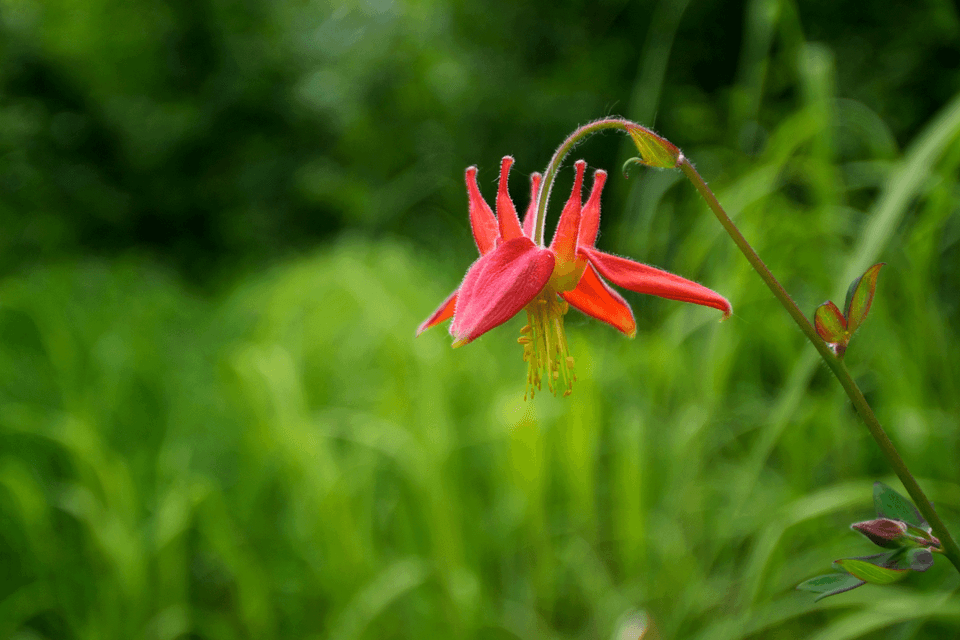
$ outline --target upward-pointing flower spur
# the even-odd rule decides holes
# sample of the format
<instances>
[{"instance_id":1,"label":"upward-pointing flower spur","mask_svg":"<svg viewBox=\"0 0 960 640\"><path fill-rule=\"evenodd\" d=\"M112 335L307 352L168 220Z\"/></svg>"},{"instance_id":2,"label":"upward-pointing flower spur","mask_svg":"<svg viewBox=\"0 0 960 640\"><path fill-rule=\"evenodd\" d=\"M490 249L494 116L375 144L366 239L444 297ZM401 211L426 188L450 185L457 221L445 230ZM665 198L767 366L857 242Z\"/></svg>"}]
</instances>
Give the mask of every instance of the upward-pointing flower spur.
<instances>
[{"instance_id":1,"label":"upward-pointing flower spur","mask_svg":"<svg viewBox=\"0 0 960 640\"><path fill-rule=\"evenodd\" d=\"M460 285L418 329L417 334L453 316L450 330L456 347L466 344L526 309L528 321L518 341L524 347L524 360L528 362L528 389L532 396L546 378L548 389L555 393L561 389L568 396L575 380L574 361L570 356L562 323L569 306L607 323L631 338L635 336L636 325L630 305L603 280L632 291L721 309L724 319L732 313L731 305L723 296L694 282L647 265L600 251L594 247L599 229L601 192L608 174L600 169L594 173L593 185L585 206L581 194L586 163L581 160L575 163L576 174L572 192L562 212L550 246L541 246L533 241L541 175L531 175L531 200L522 224L507 189L509 171L514 160L508 156L502 159L495 215L479 192L475 165L466 170L470 223L481 257L471 265Z\"/></svg>"}]
</instances>

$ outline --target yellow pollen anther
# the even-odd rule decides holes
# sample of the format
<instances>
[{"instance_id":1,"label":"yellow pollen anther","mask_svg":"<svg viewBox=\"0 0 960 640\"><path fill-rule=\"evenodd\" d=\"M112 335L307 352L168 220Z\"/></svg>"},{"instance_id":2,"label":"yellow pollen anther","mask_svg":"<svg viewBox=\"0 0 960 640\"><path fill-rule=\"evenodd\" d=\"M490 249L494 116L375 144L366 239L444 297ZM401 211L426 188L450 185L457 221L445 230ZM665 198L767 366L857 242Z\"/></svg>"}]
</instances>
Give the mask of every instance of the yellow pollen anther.
<instances>
[{"instance_id":1,"label":"yellow pollen anther","mask_svg":"<svg viewBox=\"0 0 960 640\"><path fill-rule=\"evenodd\" d=\"M521 344L528 344L532 342L531 338L527 336L523 336L519 338L518 337L517 342Z\"/></svg>"}]
</instances>

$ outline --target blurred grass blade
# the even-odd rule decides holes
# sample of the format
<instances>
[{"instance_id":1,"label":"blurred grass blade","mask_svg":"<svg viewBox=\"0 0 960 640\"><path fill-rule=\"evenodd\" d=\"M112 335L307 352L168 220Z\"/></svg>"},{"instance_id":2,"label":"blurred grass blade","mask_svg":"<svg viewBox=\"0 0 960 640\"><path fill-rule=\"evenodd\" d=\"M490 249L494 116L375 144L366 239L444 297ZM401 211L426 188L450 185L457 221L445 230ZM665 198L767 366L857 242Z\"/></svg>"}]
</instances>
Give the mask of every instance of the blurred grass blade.
<instances>
[{"instance_id":1,"label":"blurred grass blade","mask_svg":"<svg viewBox=\"0 0 960 640\"><path fill-rule=\"evenodd\" d=\"M840 282L852 280L865 271L870 262L876 259L887 244L931 173L937 162L951 146L960 133L960 93L957 93L949 103L938 112L936 116L927 123L920 134L911 143L902 159L891 172L875 205L870 210L868 223L860 237L860 241L850 254L853 258Z\"/></svg>"},{"instance_id":2,"label":"blurred grass blade","mask_svg":"<svg viewBox=\"0 0 960 640\"><path fill-rule=\"evenodd\" d=\"M332 640L349 640L360 637L370 621L379 615L392 603L405 594L422 584L428 572L423 563L415 558L407 558L396 562L386 568L358 593L341 614L333 632L328 636Z\"/></svg>"}]
</instances>

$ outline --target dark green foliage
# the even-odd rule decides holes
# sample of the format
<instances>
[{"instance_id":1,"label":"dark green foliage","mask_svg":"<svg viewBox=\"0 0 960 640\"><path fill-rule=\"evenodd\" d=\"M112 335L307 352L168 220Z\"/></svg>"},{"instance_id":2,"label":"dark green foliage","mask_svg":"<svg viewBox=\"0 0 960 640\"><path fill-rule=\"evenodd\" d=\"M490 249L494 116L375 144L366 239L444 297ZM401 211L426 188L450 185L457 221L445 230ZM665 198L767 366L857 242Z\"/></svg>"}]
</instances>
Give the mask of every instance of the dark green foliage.
<instances>
[{"instance_id":1,"label":"dark green foliage","mask_svg":"<svg viewBox=\"0 0 960 640\"><path fill-rule=\"evenodd\" d=\"M880 5L838 7L804 2L799 15L778 3L690 3L685 11L652 2L580 4L403 2L149 2L51 0L11 5L0 20L0 266L8 269L46 256L145 249L198 278L303 249L351 228L374 234L403 234L426 246L462 230L460 180L464 167L476 163L489 181L501 155L514 154L523 173L542 169L555 145L577 124L611 113L641 120L689 152L699 146L761 156L778 125L813 97L822 52L834 51L842 62L828 79L830 90L860 111L823 141L822 148L851 160L868 160L877 149L889 160L949 98L948 87L960 86L958 23L953 9L943 2L895 11ZM591 143L583 149L592 165L613 169L622 163L627 146ZM607 215L619 221L626 201L624 189L608 194ZM798 195L828 183L809 184L789 167L783 177ZM869 186L862 181L853 201L863 207ZM861 137L879 121L890 128ZM823 45L809 51L804 32ZM718 157L728 173L731 157Z\"/></svg>"}]
</instances>

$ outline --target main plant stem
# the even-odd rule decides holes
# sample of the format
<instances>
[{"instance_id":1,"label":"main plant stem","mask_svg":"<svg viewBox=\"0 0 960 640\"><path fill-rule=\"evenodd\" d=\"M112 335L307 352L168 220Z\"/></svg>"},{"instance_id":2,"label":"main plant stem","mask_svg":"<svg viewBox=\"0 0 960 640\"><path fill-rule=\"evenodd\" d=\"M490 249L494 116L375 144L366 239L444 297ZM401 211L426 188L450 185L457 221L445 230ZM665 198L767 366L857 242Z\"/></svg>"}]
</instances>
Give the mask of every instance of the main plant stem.
<instances>
[{"instance_id":1,"label":"main plant stem","mask_svg":"<svg viewBox=\"0 0 960 640\"><path fill-rule=\"evenodd\" d=\"M677 165L700 193L721 224L750 263L816 349L824 361L833 372L850 399L870 433L921 513L930 525L934 534L940 540L944 554L960 572L960 549L889 438L845 365L819 336L813 326L769 270L726 213L712 192L690 162L682 154Z\"/></svg>"}]
</instances>

